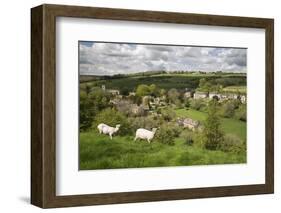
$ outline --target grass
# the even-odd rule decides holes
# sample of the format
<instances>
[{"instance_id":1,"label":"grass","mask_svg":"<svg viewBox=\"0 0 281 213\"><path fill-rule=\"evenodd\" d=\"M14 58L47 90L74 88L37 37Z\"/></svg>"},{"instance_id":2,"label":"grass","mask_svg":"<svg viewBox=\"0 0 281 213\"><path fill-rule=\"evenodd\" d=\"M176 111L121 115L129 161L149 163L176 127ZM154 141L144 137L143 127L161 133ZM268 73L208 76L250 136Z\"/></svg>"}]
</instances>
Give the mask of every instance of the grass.
<instances>
[{"instance_id":1,"label":"grass","mask_svg":"<svg viewBox=\"0 0 281 213\"><path fill-rule=\"evenodd\" d=\"M239 92L240 93L245 94L247 90L247 87L245 86L230 86L223 88L223 91L226 92L230 92L235 93Z\"/></svg>"},{"instance_id":2,"label":"grass","mask_svg":"<svg viewBox=\"0 0 281 213\"><path fill-rule=\"evenodd\" d=\"M246 132L247 134L246 126L246 122L241 121L239 120L228 118L222 118L222 122L221 124L223 131L227 134L233 134L239 137L240 139L245 140L246 140ZM177 109L176 112L177 116L184 117L188 117L195 120L201 121L201 122L205 120L207 116L207 113L191 109L187 110L188 109Z\"/></svg>"},{"instance_id":3,"label":"grass","mask_svg":"<svg viewBox=\"0 0 281 213\"><path fill-rule=\"evenodd\" d=\"M153 143L149 144L145 141L141 141L133 142L133 136L116 136L111 141L107 135L100 135L94 131L80 133L80 141L79 145L80 151L80 170L104 169L127 168L159 167L164 166L180 166L203 165L219 164L242 163L246 163L246 153L240 154L227 153L220 151L212 151L192 146L185 145L183 138L177 138L173 146L163 144L154 141Z\"/></svg>"}]
</instances>

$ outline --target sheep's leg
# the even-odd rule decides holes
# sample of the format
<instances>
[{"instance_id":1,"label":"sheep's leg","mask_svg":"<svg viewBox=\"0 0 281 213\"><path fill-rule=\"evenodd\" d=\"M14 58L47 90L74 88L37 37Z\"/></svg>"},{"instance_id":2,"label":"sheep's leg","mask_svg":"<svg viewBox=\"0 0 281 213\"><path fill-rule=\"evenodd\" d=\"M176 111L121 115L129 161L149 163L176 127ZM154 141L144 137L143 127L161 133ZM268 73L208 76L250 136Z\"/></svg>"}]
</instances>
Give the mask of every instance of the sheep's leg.
<instances>
[{"instance_id":1,"label":"sheep's leg","mask_svg":"<svg viewBox=\"0 0 281 213\"><path fill-rule=\"evenodd\" d=\"M150 145L150 140L148 138L147 140Z\"/></svg>"},{"instance_id":2,"label":"sheep's leg","mask_svg":"<svg viewBox=\"0 0 281 213\"><path fill-rule=\"evenodd\" d=\"M109 134L111 141L112 139L112 134Z\"/></svg>"}]
</instances>

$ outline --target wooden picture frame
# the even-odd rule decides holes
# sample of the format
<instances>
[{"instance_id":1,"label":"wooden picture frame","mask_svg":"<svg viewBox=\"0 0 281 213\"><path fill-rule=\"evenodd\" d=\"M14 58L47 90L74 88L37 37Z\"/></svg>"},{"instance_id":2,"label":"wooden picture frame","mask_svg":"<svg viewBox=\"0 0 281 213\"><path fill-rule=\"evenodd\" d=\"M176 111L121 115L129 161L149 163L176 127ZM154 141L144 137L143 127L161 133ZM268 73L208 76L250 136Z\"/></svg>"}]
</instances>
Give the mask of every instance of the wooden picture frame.
<instances>
[{"instance_id":1,"label":"wooden picture frame","mask_svg":"<svg viewBox=\"0 0 281 213\"><path fill-rule=\"evenodd\" d=\"M39 207L45 208L92 205L139 202L173 200L229 196L261 194L274 193L274 23L273 19L240 17L163 12L119 9L100 8L56 5L42 5L31 9L31 120L31 203ZM56 196L56 102L56 21L56 17L88 18L118 20L185 24L238 27L257 28L265 29L266 39L266 70L266 139L265 137L266 145L265 151L266 153L265 184L200 188L126 192L118 193L112 193L60 196Z\"/></svg>"}]
</instances>

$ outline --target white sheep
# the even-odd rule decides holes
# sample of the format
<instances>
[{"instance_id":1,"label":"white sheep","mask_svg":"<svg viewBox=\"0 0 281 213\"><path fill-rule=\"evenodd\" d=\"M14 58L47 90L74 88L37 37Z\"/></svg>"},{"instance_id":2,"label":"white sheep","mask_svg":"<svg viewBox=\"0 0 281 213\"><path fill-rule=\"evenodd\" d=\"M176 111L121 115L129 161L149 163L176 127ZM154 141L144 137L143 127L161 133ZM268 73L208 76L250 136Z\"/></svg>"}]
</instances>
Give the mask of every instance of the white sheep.
<instances>
[{"instance_id":1,"label":"white sheep","mask_svg":"<svg viewBox=\"0 0 281 213\"><path fill-rule=\"evenodd\" d=\"M135 142L138 138L143 139L148 141L148 143L150 143L154 136L156 132L157 128L153 128L152 131L147 130L142 128L138 129L137 128L136 135L134 140Z\"/></svg>"},{"instance_id":2,"label":"white sheep","mask_svg":"<svg viewBox=\"0 0 281 213\"><path fill-rule=\"evenodd\" d=\"M100 134L102 134L102 133L110 136L110 139L112 139L112 135L118 131L121 125L119 124L117 124L115 128L107 125L103 123L102 123L97 126L97 127L99 131Z\"/></svg>"}]
</instances>

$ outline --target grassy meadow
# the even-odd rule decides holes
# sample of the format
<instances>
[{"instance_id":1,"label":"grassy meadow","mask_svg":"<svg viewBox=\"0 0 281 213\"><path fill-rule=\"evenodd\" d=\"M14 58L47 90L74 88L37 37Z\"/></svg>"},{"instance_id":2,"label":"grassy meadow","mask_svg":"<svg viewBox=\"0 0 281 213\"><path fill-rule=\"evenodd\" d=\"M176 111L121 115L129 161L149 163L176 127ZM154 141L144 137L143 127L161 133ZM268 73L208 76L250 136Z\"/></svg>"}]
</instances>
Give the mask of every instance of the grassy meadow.
<instances>
[{"instance_id":1,"label":"grassy meadow","mask_svg":"<svg viewBox=\"0 0 281 213\"><path fill-rule=\"evenodd\" d=\"M155 142L150 144L144 141L138 141L134 142L134 136L129 136L125 137L117 136L110 140L108 136L98 134L97 131L92 131L88 132L80 133L80 170L103 169L130 168L159 167L166 166L181 166L223 164L240 163L246 163L246 157L245 153L238 154L232 153L226 153L222 151L212 151L192 146L186 144L182 138L177 138L174 145L172 146Z\"/></svg>"},{"instance_id":2,"label":"grassy meadow","mask_svg":"<svg viewBox=\"0 0 281 213\"><path fill-rule=\"evenodd\" d=\"M236 135L241 139L244 140L246 140L247 133L246 126L246 122L241 121L236 119L228 118L222 118L222 128L225 133L228 133ZM201 112L196 110L190 109L189 110L183 109L177 109L175 111L178 116L185 117L189 117L195 120L201 121L202 122L206 119L207 115L206 112Z\"/></svg>"},{"instance_id":3,"label":"grassy meadow","mask_svg":"<svg viewBox=\"0 0 281 213\"><path fill-rule=\"evenodd\" d=\"M181 166L227 164L235 164L246 163L247 154L246 149L247 136L246 105L239 100L226 100L218 102L215 109L216 113L215 122L219 123L214 130L210 124L210 129L220 135L220 142L211 148L202 142L208 137L212 140L212 136L205 134L204 129L208 125L210 106L208 97L202 100L196 100L191 97L185 98L184 94L187 90L192 92L201 91L211 92L215 88L219 88L221 93L246 94L246 75L237 73L195 73L142 73L112 76L81 76L80 81L80 127L79 150L79 170L130 168L158 167L169 166ZM138 128L144 128L150 130L155 127L159 128L150 144L145 140L134 141L135 133ZM118 124L121 124L120 130L114 134L112 141L108 135L98 133L97 124L104 123L114 127ZM197 127L193 130L179 126L178 118L184 119L188 118L199 123L203 130ZM145 106L149 109L137 115L130 112L131 108ZM120 91L120 95L109 94L111 89ZM158 99L165 104L159 106L152 101ZM133 92L136 96L129 96ZM154 103L153 108L149 101ZM144 97L149 97L148 102ZM141 84L143 91L139 88ZM105 90L100 89L105 86Z\"/></svg>"}]
</instances>

